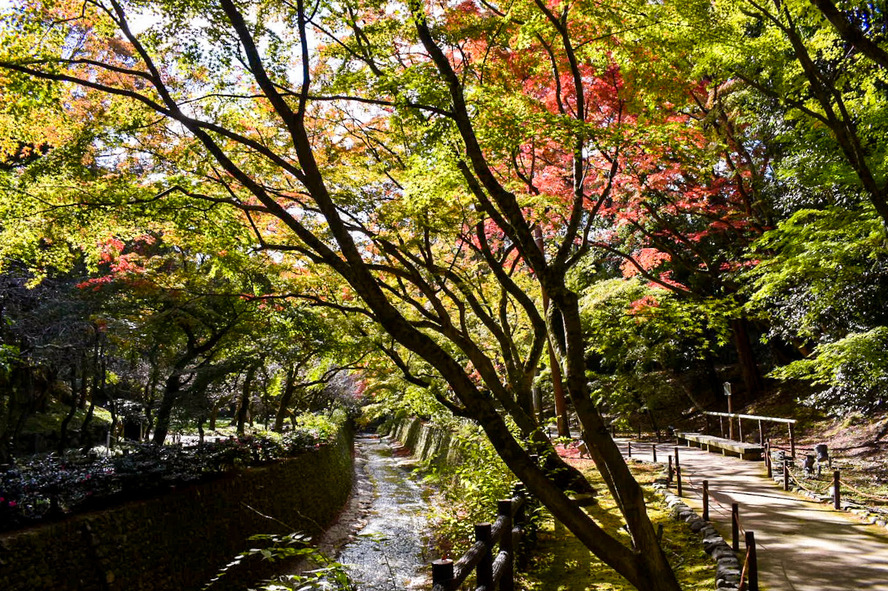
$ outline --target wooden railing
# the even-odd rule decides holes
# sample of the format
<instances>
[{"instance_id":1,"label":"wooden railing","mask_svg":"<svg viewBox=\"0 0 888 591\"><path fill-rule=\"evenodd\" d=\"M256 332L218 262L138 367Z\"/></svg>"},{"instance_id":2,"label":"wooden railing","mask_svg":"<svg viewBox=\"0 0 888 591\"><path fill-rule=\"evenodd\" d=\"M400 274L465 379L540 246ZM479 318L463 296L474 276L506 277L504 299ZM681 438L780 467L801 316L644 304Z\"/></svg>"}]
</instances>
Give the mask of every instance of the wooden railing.
<instances>
[{"instance_id":1,"label":"wooden railing","mask_svg":"<svg viewBox=\"0 0 888 591\"><path fill-rule=\"evenodd\" d=\"M498 515L495 523L481 523L475 525L475 544L457 562L447 559L432 562L433 591L454 591L468 579L472 571L476 571L477 579L475 591L514 591L514 570L515 552L523 532L525 497L520 493L512 498L498 501ZM498 543L499 551L495 556L493 550Z\"/></svg>"},{"instance_id":2,"label":"wooden railing","mask_svg":"<svg viewBox=\"0 0 888 591\"><path fill-rule=\"evenodd\" d=\"M740 541L742 532L746 546L746 551L742 561L738 591L759 591L758 580L758 571L757 550L754 531L745 529L740 518L739 503L732 501L730 509L731 531L731 550L736 553L740 553ZM690 491L701 496L702 504L702 519L710 523L710 504L713 503L720 508L720 513L727 515L727 508L717 501L709 485L709 481L705 479L699 482L700 486L687 473L686 482L689 486ZM679 451L679 447L674 447L674 459L676 482L676 493L678 497L683 497L682 482ZM668 480L667 484L671 485L673 475L672 464L670 460L667 475Z\"/></svg>"},{"instance_id":3,"label":"wooden railing","mask_svg":"<svg viewBox=\"0 0 888 591\"><path fill-rule=\"evenodd\" d=\"M796 455L796 451L795 438L793 426L797 421L793 419L731 413L705 411L702 413L706 418L706 431L710 432L709 422L708 417L718 417L721 436L725 438L725 431L723 421L724 417L729 419L729 427L728 431L733 439L733 420L736 418L739 430L739 440L743 440L744 436L743 431L743 420L757 421L758 431L758 443L764 446L765 440L762 422L771 422L787 424L790 443L791 458L795 459Z\"/></svg>"}]
</instances>

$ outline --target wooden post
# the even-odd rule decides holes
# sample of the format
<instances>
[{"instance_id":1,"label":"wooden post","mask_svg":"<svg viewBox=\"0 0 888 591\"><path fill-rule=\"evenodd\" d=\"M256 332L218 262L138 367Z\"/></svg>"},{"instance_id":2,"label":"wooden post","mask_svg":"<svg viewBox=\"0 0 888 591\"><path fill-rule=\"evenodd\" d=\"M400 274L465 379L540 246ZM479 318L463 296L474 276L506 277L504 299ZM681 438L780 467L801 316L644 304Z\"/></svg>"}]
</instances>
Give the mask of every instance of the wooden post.
<instances>
[{"instance_id":1,"label":"wooden post","mask_svg":"<svg viewBox=\"0 0 888 591\"><path fill-rule=\"evenodd\" d=\"M513 575L514 553L512 533L512 501L509 499L498 501L498 516L504 518L505 524L502 537L500 541L500 549L507 553L508 557L500 583L500 589L503 591L514 591L514 580Z\"/></svg>"},{"instance_id":2,"label":"wooden post","mask_svg":"<svg viewBox=\"0 0 888 591\"><path fill-rule=\"evenodd\" d=\"M770 480L773 476L772 469L772 462L770 446L770 442L766 442L764 447L765 451L765 463L767 472L767 476Z\"/></svg>"},{"instance_id":3,"label":"wooden post","mask_svg":"<svg viewBox=\"0 0 888 591\"><path fill-rule=\"evenodd\" d=\"M632 452L631 441L627 441L627 450L628 458L631 458L632 456Z\"/></svg>"},{"instance_id":4,"label":"wooden post","mask_svg":"<svg viewBox=\"0 0 888 591\"><path fill-rule=\"evenodd\" d=\"M748 583L747 587L748 591L759 591L758 582L757 560L757 556L754 532L748 530L745 534L745 541L747 549L748 560L747 579Z\"/></svg>"},{"instance_id":5,"label":"wooden post","mask_svg":"<svg viewBox=\"0 0 888 591\"><path fill-rule=\"evenodd\" d=\"M513 528L520 531L522 536L526 527L527 517L526 513L527 501L527 496L523 485L518 485L513 496L520 496L522 501L516 510L513 519ZM527 552L522 552L523 548L520 546L515 549L515 556L513 564L516 564L519 570L527 570L528 560Z\"/></svg>"},{"instance_id":6,"label":"wooden post","mask_svg":"<svg viewBox=\"0 0 888 591\"><path fill-rule=\"evenodd\" d=\"M493 578L492 567L493 561L491 547L491 533L492 527L490 523L483 523L474 525L476 542L483 542L485 545L485 549L476 570L477 576L477 587L483 586L489 589L493 587Z\"/></svg>"},{"instance_id":7,"label":"wooden post","mask_svg":"<svg viewBox=\"0 0 888 591\"><path fill-rule=\"evenodd\" d=\"M727 411L729 415L733 414L732 405L732 391L730 382L724 382L724 393L726 397L727 401ZM734 439L734 435L733 418L728 416L729 428L729 437L732 441Z\"/></svg>"},{"instance_id":8,"label":"wooden post","mask_svg":"<svg viewBox=\"0 0 888 591\"><path fill-rule=\"evenodd\" d=\"M702 519L705 521L709 521L709 484L708 480L703 480L702 486L703 488L702 492L703 502L703 510Z\"/></svg>"},{"instance_id":9,"label":"wooden post","mask_svg":"<svg viewBox=\"0 0 888 591\"><path fill-rule=\"evenodd\" d=\"M670 454L668 457L667 455L668 463L667 473L668 477L668 482L671 483L673 474L673 464L672 457Z\"/></svg>"},{"instance_id":10,"label":"wooden post","mask_svg":"<svg viewBox=\"0 0 888 591\"><path fill-rule=\"evenodd\" d=\"M739 552L739 504L735 502L731 504L732 537L732 548L734 552Z\"/></svg>"},{"instance_id":11,"label":"wooden post","mask_svg":"<svg viewBox=\"0 0 888 591\"><path fill-rule=\"evenodd\" d=\"M454 564L452 560L448 559L434 561L432 564L432 569L433 587L434 591L443 590L449 591L452 588L454 576Z\"/></svg>"},{"instance_id":12,"label":"wooden post","mask_svg":"<svg viewBox=\"0 0 888 591\"><path fill-rule=\"evenodd\" d=\"M719 416L720 436L720 437L724 438L725 436L724 422L723 417Z\"/></svg>"},{"instance_id":13,"label":"wooden post","mask_svg":"<svg viewBox=\"0 0 888 591\"><path fill-rule=\"evenodd\" d=\"M657 463L657 449L656 444L652 444L651 448L652 450L652 461L653 463Z\"/></svg>"},{"instance_id":14,"label":"wooden post","mask_svg":"<svg viewBox=\"0 0 888 591\"><path fill-rule=\"evenodd\" d=\"M788 423L789 433L791 452L791 457L794 462L796 458L795 439L794 434L792 423Z\"/></svg>"},{"instance_id":15,"label":"wooden post","mask_svg":"<svg viewBox=\"0 0 888 591\"><path fill-rule=\"evenodd\" d=\"M835 469L833 476L833 489L834 507L837 511L841 509L840 498L840 471Z\"/></svg>"},{"instance_id":16,"label":"wooden post","mask_svg":"<svg viewBox=\"0 0 888 591\"><path fill-rule=\"evenodd\" d=\"M758 420L759 443L759 445L764 445L763 425L761 420Z\"/></svg>"},{"instance_id":17,"label":"wooden post","mask_svg":"<svg viewBox=\"0 0 888 591\"><path fill-rule=\"evenodd\" d=\"M676 447L674 447L674 459L675 459L674 463L676 470L678 469L680 465L679 458L679 449L676 445Z\"/></svg>"},{"instance_id":18,"label":"wooden post","mask_svg":"<svg viewBox=\"0 0 888 591\"><path fill-rule=\"evenodd\" d=\"M523 528L526 519L525 510L527 504L526 497L527 496L523 484L519 484L514 487L513 492L513 497L517 496L523 500L514 513L513 522L516 527Z\"/></svg>"},{"instance_id":19,"label":"wooden post","mask_svg":"<svg viewBox=\"0 0 888 591\"><path fill-rule=\"evenodd\" d=\"M783 461L783 490L788 492L789 488L789 460L785 459Z\"/></svg>"},{"instance_id":20,"label":"wooden post","mask_svg":"<svg viewBox=\"0 0 888 591\"><path fill-rule=\"evenodd\" d=\"M676 466L676 478L677 494L678 498L682 496L682 487L681 470L680 466Z\"/></svg>"},{"instance_id":21,"label":"wooden post","mask_svg":"<svg viewBox=\"0 0 888 591\"><path fill-rule=\"evenodd\" d=\"M744 437L742 425L742 419L738 417L737 421L738 423L739 437L739 441L744 441Z\"/></svg>"}]
</instances>

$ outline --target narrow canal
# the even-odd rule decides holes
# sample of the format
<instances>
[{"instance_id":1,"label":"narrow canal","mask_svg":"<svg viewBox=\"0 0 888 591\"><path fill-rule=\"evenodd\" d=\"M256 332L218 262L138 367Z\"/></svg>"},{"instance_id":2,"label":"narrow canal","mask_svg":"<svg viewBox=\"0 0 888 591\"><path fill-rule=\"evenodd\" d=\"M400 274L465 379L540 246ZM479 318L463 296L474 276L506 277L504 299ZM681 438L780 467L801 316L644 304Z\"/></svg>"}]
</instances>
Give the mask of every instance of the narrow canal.
<instances>
[{"instance_id":1,"label":"narrow canal","mask_svg":"<svg viewBox=\"0 0 888 591\"><path fill-rule=\"evenodd\" d=\"M424 497L422 488L411 472L413 465L409 458L398 457L387 440L375 436L363 435L356 438L355 444L359 460L373 487L366 524L342 550L337 560L345 566L358 591L395 591L424 588L430 586L430 580L425 571L430 560L427 549L429 524L426 515L428 504Z\"/></svg>"}]
</instances>

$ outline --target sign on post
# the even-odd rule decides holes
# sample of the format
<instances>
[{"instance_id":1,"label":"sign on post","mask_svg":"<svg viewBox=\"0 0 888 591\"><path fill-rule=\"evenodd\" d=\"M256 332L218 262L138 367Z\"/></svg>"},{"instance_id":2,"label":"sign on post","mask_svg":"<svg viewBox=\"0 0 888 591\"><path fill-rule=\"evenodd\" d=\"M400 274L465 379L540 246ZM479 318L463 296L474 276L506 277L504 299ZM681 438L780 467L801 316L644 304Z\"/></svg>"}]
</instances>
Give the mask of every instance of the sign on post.
<instances>
[{"instance_id":1,"label":"sign on post","mask_svg":"<svg viewBox=\"0 0 888 591\"><path fill-rule=\"evenodd\" d=\"M728 414L733 414L732 405L732 387L730 382L726 381L724 384L724 393L726 397L727 401L727 410ZM729 430L729 439L734 440L734 431L733 418L728 416Z\"/></svg>"}]
</instances>

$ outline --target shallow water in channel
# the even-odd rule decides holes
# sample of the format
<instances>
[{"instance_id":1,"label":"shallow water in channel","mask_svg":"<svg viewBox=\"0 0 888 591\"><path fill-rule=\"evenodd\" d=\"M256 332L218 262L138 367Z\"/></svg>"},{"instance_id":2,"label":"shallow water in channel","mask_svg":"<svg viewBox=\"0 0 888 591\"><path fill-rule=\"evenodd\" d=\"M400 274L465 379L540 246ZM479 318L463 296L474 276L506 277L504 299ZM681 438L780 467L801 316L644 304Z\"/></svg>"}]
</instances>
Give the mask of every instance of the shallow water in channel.
<instances>
[{"instance_id":1,"label":"shallow water in channel","mask_svg":"<svg viewBox=\"0 0 888 591\"><path fill-rule=\"evenodd\" d=\"M354 539L343 547L337 560L347 566L348 573L359 591L395 591L424 588L430 585L428 573L430 559L427 550L428 521L426 515L428 504L423 495L423 490L411 472L415 464L409 457L397 457L387 440L372 436L359 436L355 443L366 460L365 470L374 486L375 492L366 520L366 526L358 532Z\"/></svg>"}]
</instances>

